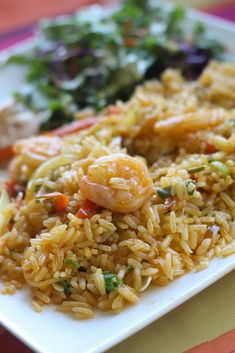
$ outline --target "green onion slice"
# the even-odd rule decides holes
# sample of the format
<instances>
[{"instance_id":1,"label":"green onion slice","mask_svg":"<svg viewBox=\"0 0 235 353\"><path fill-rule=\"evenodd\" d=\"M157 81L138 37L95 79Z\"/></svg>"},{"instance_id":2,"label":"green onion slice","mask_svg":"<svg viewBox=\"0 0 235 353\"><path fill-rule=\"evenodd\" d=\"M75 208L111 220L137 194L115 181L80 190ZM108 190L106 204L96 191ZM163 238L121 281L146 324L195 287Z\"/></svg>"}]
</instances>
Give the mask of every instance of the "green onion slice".
<instances>
[{"instance_id":1,"label":"green onion slice","mask_svg":"<svg viewBox=\"0 0 235 353\"><path fill-rule=\"evenodd\" d=\"M192 196L194 193L196 189L196 182L192 180L189 180L185 182L185 184L187 191L188 195Z\"/></svg>"},{"instance_id":2,"label":"green onion slice","mask_svg":"<svg viewBox=\"0 0 235 353\"><path fill-rule=\"evenodd\" d=\"M80 267L80 263L78 261L71 259L67 258L69 259L65 259L64 262L64 264L74 269L74 270L78 270Z\"/></svg>"},{"instance_id":3,"label":"green onion slice","mask_svg":"<svg viewBox=\"0 0 235 353\"><path fill-rule=\"evenodd\" d=\"M129 272L133 271L133 269L134 269L132 265L128 265L127 268L127 273L131 273Z\"/></svg>"},{"instance_id":4,"label":"green onion slice","mask_svg":"<svg viewBox=\"0 0 235 353\"><path fill-rule=\"evenodd\" d=\"M200 166L198 167L192 168L188 170L188 173L192 174L197 173L198 173L205 170L205 167L204 166Z\"/></svg>"},{"instance_id":5,"label":"green onion slice","mask_svg":"<svg viewBox=\"0 0 235 353\"><path fill-rule=\"evenodd\" d=\"M172 190L171 186L167 186L169 187L161 188L157 188L156 190L159 196L163 199L165 199L171 196L171 190Z\"/></svg>"},{"instance_id":6,"label":"green onion slice","mask_svg":"<svg viewBox=\"0 0 235 353\"><path fill-rule=\"evenodd\" d=\"M103 274L103 275L105 282L106 291L110 293L118 289L119 286L123 283L117 276L113 274L108 271L104 271Z\"/></svg>"},{"instance_id":7,"label":"green onion slice","mask_svg":"<svg viewBox=\"0 0 235 353\"><path fill-rule=\"evenodd\" d=\"M210 165L216 170L220 171L222 173L223 177L227 177L230 173L229 168L223 163L219 161L214 161L210 162Z\"/></svg>"},{"instance_id":8,"label":"green onion slice","mask_svg":"<svg viewBox=\"0 0 235 353\"><path fill-rule=\"evenodd\" d=\"M65 295L69 295L71 294L70 285L68 281L66 280L59 282L63 287Z\"/></svg>"}]
</instances>

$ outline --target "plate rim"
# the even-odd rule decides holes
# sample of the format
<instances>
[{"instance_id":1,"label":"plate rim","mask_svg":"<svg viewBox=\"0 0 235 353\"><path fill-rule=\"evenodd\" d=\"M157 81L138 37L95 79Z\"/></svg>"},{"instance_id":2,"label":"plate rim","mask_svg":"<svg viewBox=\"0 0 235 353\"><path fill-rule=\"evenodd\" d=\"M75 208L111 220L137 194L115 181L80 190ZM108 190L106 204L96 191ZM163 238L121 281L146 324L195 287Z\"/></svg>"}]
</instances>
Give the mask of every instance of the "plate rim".
<instances>
[{"instance_id":1,"label":"plate rim","mask_svg":"<svg viewBox=\"0 0 235 353\"><path fill-rule=\"evenodd\" d=\"M226 261L226 259L230 259L229 263L219 268L216 273L202 280L199 285L196 284L192 287L187 289L187 293L174 300L166 304L157 312L153 312L149 314L144 318L131 325L132 326L119 334L117 332L114 337L107 339L104 343L100 343L96 346L85 351L81 351L81 353L100 353L104 352L133 335L178 307L216 282L234 270L235 270L235 254L221 258L213 258L210 263L217 263ZM55 353L55 351L49 350L39 342L28 334L26 330L19 328L12 320L7 318L4 314L0 313L0 324L4 327L27 346L39 353ZM174 280L174 282L180 281L181 278L186 278L189 274L193 275L197 272L190 272ZM199 272L203 274L203 271ZM43 315L43 313L37 315ZM117 315L123 315L121 313ZM112 319L112 316L108 317ZM95 320L96 318L90 319Z\"/></svg>"}]
</instances>

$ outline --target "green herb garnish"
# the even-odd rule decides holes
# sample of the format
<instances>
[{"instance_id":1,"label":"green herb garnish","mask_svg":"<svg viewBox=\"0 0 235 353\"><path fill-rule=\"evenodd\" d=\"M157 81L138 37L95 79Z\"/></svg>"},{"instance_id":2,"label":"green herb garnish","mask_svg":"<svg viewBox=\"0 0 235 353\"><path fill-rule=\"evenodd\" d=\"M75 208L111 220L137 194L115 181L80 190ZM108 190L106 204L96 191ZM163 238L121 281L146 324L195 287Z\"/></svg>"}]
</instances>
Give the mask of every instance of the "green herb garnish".
<instances>
[{"instance_id":1,"label":"green herb garnish","mask_svg":"<svg viewBox=\"0 0 235 353\"><path fill-rule=\"evenodd\" d=\"M194 34L196 38L199 38L205 34L205 25L203 23L199 22L197 23L196 24L194 28Z\"/></svg>"},{"instance_id":2,"label":"green herb garnish","mask_svg":"<svg viewBox=\"0 0 235 353\"><path fill-rule=\"evenodd\" d=\"M58 282L63 286L65 295L67 295L67 296L71 294L72 293L70 289L70 285L68 281L67 280L63 280L65 281Z\"/></svg>"},{"instance_id":3,"label":"green herb garnish","mask_svg":"<svg viewBox=\"0 0 235 353\"><path fill-rule=\"evenodd\" d=\"M133 271L134 267L132 265L128 265L127 268L127 273L129 273Z\"/></svg>"},{"instance_id":4,"label":"green herb garnish","mask_svg":"<svg viewBox=\"0 0 235 353\"><path fill-rule=\"evenodd\" d=\"M200 166L198 167L192 168L188 170L188 173L192 174L201 172L205 170L205 167L204 166Z\"/></svg>"},{"instance_id":5,"label":"green herb garnish","mask_svg":"<svg viewBox=\"0 0 235 353\"><path fill-rule=\"evenodd\" d=\"M123 282L117 276L113 274L108 271L104 271L103 274L103 275L105 282L106 291L110 293L118 289L118 288Z\"/></svg>"},{"instance_id":6,"label":"green herb garnish","mask_svg":"<svg viewBox=\"0 0 235 353\"><path fill-rule=\"evenodd\" d=\"M37 184L35 187L35 193L38 193L42 186L41 184Z\"/></svg>"},{"instance_id":7,"label":"green herb garnish","mask_svg":"<svg viewBox=\"0 0 235 353\"><path fill-rule=\"evenodd\" d=\"M196 189L196 182L192 180L189 180L185 182L185 184L187 191L188 195L192 196L194 193Z\"/></svg>"},{"instance_id":8,"label":"green herb garnish","mask_svg":"<svg viewBox=\"0 0 235 353\"><path fill-rule=\"evenodd\" d=\"M172 188L170 187L172 186L167 186L169 187L161 188L157 188L156 190L158 194L162 199L166 199L166 198L170 197Z\"/></svg>"},{"instance_id":9,"label":"green herb garnish","mask_svg":"<svg viewBox=\"0 0 235 353\"><path fill-rule=\"evenodd\" d=\"M85 267L81 266L79 268L79 272L87 272L87 269Z\"/></svg>"},{"instance_id":10,"label":"green herb garnish","mask_svg":"<svg viewBox=\"0 0 235 353\"><path fill-rule=\"evenodd\" d=\"M64 262L64 264L74 269L74 270L78 270L80 267L80 263L78 261L71 259L65 259Z\"/></svg>"},{"instance_id":11,"label":"green herb garnish","mask_svg":"<svg viewBox=\"0 0 235 353\"><path fill-rule=\"evenodd\" d=\"M223 163L219 161L211 161L210 164L214 169L219 171L221 172L223 177L227 177L230 173L229 168Z\"/></svg>"},{"instance_id":12,"label":"green herb garnish","mask_svg":"<svg viewBox=\"0 0 235 353\"><path fill-rule=\"evenodd\" d=\"M123 0L118 8L111 12L88 8L83 11L62 17L44 20L39 23L34 47L24 55L14 55L9 58L8 64L25 65L26 71L27 87L23 88L15 93L15 100L21 103L36 113L43 113L43 122L40 130L50 130L74 120L77 110L89 106L97 110L101 110L109 104L115 103L118 99L127 100L135 90L135 86L147 79L157 78L168 67L178 67L186 77L190 79L197 76L210 59L220 57L224 50L220 42L212 37L202 25L197 25L191 34L185 30L185 9L181 6L165 7L150 0ZM191 59L192 51L195 58L193 64Z\"/></svg>"}]
</instances>

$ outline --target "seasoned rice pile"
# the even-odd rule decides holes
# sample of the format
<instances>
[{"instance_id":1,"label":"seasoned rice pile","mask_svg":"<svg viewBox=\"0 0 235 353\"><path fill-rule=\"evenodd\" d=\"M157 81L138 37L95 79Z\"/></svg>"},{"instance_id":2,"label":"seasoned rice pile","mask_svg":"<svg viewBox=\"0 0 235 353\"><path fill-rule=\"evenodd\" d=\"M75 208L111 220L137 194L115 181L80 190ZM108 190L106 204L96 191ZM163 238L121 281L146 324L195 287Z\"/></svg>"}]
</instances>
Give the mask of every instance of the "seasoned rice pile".
<instances>
[{"instance_id":1,"label":"seasoned rice pile","mask_svg":"<svg viewBox=\"0 0 235 353\"><path fill-rule=\"evenodd\" d=\"M164 286L174 279L192 270L198 271L206 268L213 257L227 256L235 252L233 241L235 234L235 183L235 65L212 62L196 82L185 82L177 71L167 70L160 81L148 82L138 88L128 103L117 102L97 117L97 123L83 130L65 137L50 135L19 141L15 146L15 157L9 167L11 181L20 185L27 184L25 198L21 190L15 199L10 200L6 193L2 191L1 201L4 206L0 220L0 276L5 283L2 293L13 293L26 282L31 288L34 309L40 312L45 304L56 304L59 311L72 314L79 319L87 319L93 316L95 308L118 313L129 303L137 303L141 293L151 285Z\"/></svg>"}]
</instances>

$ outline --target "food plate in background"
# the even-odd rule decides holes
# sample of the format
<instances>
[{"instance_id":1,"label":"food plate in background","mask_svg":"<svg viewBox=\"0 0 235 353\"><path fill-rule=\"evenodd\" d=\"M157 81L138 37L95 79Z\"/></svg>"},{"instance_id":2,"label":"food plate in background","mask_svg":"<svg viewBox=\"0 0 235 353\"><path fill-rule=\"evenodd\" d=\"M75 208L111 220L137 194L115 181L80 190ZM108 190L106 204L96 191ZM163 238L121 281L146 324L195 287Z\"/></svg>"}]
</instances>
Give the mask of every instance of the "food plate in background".
<instances>
[{"instance_id":1,"label":"food plate in background","mask_svg":"<svg viewBox=\"0 0 235 353\"><path fill-rule=\"evenodd\" d=\"M213 259L206 270L196 273L190 273L174 281L164 288L152 288L142 295L142 299L138 305L128 307L119 315L96 313L94 320L84 321L78 321L62 313L56 312L54 307L46 308L40 315L32 310L29 290L25 288L12 296L0 296L0 323L22 340L34 350L43 353L71 353L75 352L86 353L102 352L126 338L162 316L230 272L235 268L235 255L220 259ZM187 19L188 28L198 21L203 22L227 47L230 54L235 54L235 44L233 40L235 33L235 27L229 23L195 11L189 11ZM7 99L10 93L23 83L23 71L17 68L9 67L0 71L0 98ZM17 46L14 50L23 52L32 44L28 43Z\"/></svg>"}]
</instances>

